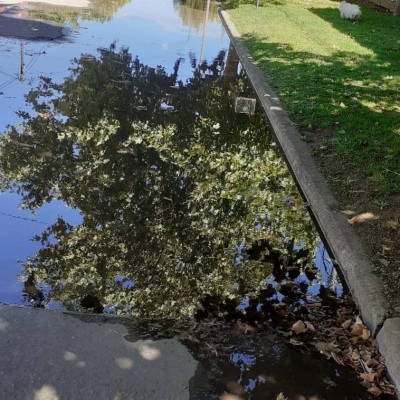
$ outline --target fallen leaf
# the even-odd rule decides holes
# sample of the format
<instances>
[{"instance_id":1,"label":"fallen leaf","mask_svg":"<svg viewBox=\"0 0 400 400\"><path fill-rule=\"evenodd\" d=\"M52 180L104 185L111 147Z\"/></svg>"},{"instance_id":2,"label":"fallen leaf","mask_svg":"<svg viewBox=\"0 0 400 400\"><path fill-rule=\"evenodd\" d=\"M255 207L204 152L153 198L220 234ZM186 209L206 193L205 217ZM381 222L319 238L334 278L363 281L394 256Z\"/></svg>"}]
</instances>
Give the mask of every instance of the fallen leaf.
<instances>
[{"instance_id":1,"label":"fallen leaf","mask_svg":"<svg viewBox=\"0 0 400 400\"><path fill-rule=\"evenodd\" d=\"M368 387L368 392L369 392L373 395L377 397L379 397L382 393L382 392L378 387L374 385L369 388Z\"/></svg>"},{"instance_id":2,"label":"fallen leaf","mask_svg":"<svg viewBox=\"0 0 400 400\"><path fill-rule=\"evenodd\" d=\"M380 219L372 213L369 212L367 213L360 214L355 216L350 219L348 219L348 223L353 225L354 224L366 222L373 220Z\"/></svg>"},{"instance_id":3,"label":"fallen leaf","mask_svg":"<svg viewBox=\"0 0 400 400\"><path fill-rule=\"evenodd\" d=\"M294 324L293 324L291 329L297 334L303 333L307 331L307 329L304 323L300 320L299 320Z\"/></svg>"},{"instance_id":4,"label":"fallen leaf","mask_svg":"<svg viewBox=\"0 0 400 400\"><path fill-rule=\"evenodd\" d=\"M243 400L243 398L239 396L232 394L224 394L219 397L219 400Z\"/></svg>"},{"instance_id":5,"label":"fallen leaf","mask_svg":"<svg viewBox=\"0 0 400 400\"><path fill-rule=\"evenodd\" d=\"M360 358L360 354L358 350L356 349L354 349L351 354L351 357L354 361L358 361Z\"/></svg>"},{"instance_id":6,"label":"fallen leaf","mask_svg":"<svg viewBox=\"0 0 400 400\"><path fill-rule=\"evenodd\" d=\"M356 214L356 212L351 210L340 210L340 212L346 215L352 215Z\"/></svg>"},{"instance_id":7,"label":"fallen leaf","mask_svg":"<svg viewBox=\"0 0 400 400\"><path fill-rule=\"evenodd\" d=\"M388 220L387 223L388 227L393 229L397 231L399 228L399 222L394 220Z\"/></svg>"},{"instance_id":8,"label":"fallen leaf","mask_svg":"<svg viewBox=\"0 0 400 400\"><path fill-rule=\"evenodd\" d=\"M328 344L328 348L330 352L334 352L336 353L340 352L339 346L335 343L331 342L329 343Z\"/></svg>"},{"instance_id":9,"label":"fallen leaf","mask_svg":"<svg viewBox=\"0 0 400 400\"><path fill-rule=\"evenodd\" d=\"M391 247L384 245L382 245L383 252L386 253L384 252L389 252L391 251Z\"/></svg>"},{"instance_id":10,"label":"fallen leaf","mask_svg":"<svg viewBox=\"0 0 400 400\"><path fill-rule=\"evenodd\" d=\"M350 326L352 322L352 321L353 320L350 319L346 320L344 323L343 321L342 328L346 330L350 327Z\"/></svg>"},{"instance_id":11,"label":"fallen leaf","mask_svg":"<svg viewBox=\"0 0 400 400\"><path fill-rule=\"evenodd\" d=\"M278 394L280 395L278 395L276 400L286 400L286 398L282 392L280 393Z\"/></svg>"},{"instance_id":12,"label":"fallen leaf","mask_svg":"<svg viewBox=\"0 0 400 400\"><path fill-rule=\"evenodd\" d=\"M363 323L363 322L360 316L356 316L355 324L362 325Z\"/></svg>"},{"instance_id":13,"label":"fallen leaf","mask_svg":"<svg viewBox=\"0 0 400 400\"><path fill-rule=\"evenodd\" d=\"M342 360L343 359L339 357L336 353L332 352L331 351L331 355L336 362L341 365L345 365L344 364Z\"/></svg>"},{"instance_id":14,"label":"fallen leaf","mask_svg":"<svg viewBox=\"0 0 400 400\"><path fill-rule=\"evenodd\" d=\"M382 389L384 393L390 395L394 395L395 391L395 389L394 385L390 384L385 377L379 383L380 388Z\"/></svg>"},{"instance_id":15,"label":"fallen leaf","mask_svg":"<svg viewBox=\"0 0 400 400\"><path fill-rule=\"evenodd\" d=\"M318 342L314 344L317 349L322 353L324 353L328 355L329 353L328 343L324 342Z\"/></svg>"},{"instance_id":16,"label":"fallen leaf","mask_svg":"<svg viewBox=\"0 0 400 400\"><path fill-rule=\"evenodd\" d=\"M361 373L360 376L360 378L364 380L364 382L372 383L376 380L377 374L375 373Z\"/></svg>"},{"instance_id":17,"label":"fallen leaf","mask_svg":"<svg viewBox=\"0 0 400 400\"><path fill-rule=\"evenodd\" d=\"M303 346L304 344L303 342L295 340L296 339L291 338L289 341L292 345L297 346Z\"/></svg>"},{"instance_id":18,"label":"fallen leaf","mask_svg":"<svg viewBox=\"0 0 400 400\"><path fill-rule=\"evenodd\" d=\"M361 336L363 332L363 328L364 329L362 325L358 324L354 324L352 330L351 329L351 334L354 336Z\"/></svg>"},{"instance_id":19,"label":"fallen leaf","mask_svg":"<svg viewBox=\"0 0 400 400\"><path fill-rule=\"evenodd\" d=\"M363 366L364 370L368 372L366 373L372 373L373 369L372 371L372 368L368 367L368 366L360 357L360 361Z\"/></svg>"},{"instance_id":20,"label":"fallen leaf","mask_svg":"<svg viewBox=\"0 0 400 400\"><path fill-rule=\"evenodd\" d=\"M346 106L342 101L339 105L340 107L345 108L346 108Z\"/></svg>"},{"instance_id":21,"label":"fallen leaf","mask_svg":"<svg viewBox=\"0 0 400 400\"><path fill-rule=\"evenodd\" d=\"M309 322L307 322L309 321L305 322L305 325L308 331L312 332L316 332L316 330L314 326Z\"/></svg>"},{"instance_id":22,"label":"fallen leaf","mask_svg":"<svg viewBox=\"0 0 400 400\"><path fill-rule=\"evenodd\" d=\"M322 303L320 302L314 302L316 303L311 303L307 306L310 308L314 308L321 307Z\"/></svg>"},{"instance_id":23,"label":"fallen leaf","mask_svg":"<svg viewBox=\"0 0 400 400\"><path fill-rule=\"evenodd\" d=\"M386 267L391 263L385 259L379 259L379 262Z\"/></svg>"},{"instance_id":24,"label":"fallen leaf","mask_svg":"<svg viewBox=\"0 0 400 400\"><path fill-rule=\"evenodd\" d=\"M362 336L361 334L362 339L367 340L369 339L371 335L370 331L366 328L364 328L362 332Z\"/></svg>"}]
</instances>

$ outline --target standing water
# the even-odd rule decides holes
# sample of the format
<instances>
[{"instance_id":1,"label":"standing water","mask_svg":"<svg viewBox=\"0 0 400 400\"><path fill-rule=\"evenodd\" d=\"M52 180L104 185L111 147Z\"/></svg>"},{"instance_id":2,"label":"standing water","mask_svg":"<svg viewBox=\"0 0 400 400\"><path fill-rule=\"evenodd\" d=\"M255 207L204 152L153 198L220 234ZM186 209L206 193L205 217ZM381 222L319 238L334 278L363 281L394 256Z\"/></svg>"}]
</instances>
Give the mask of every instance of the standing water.
<instances>
[{"instance_id":1,"label":"standing water","mask_svg":"<svg viewBox=\"0 0 400 400\"><path fill-rule=\"evenodd\" d=\"M193 390L193 398L213 399L230 393L232 399L276 399L280 391L292 399L369 399L350 369L325 358L333 352L320 347L312 354L301 341L287 338L296 319L328 318L328 322L349 311L343 290L294 183L268 131L263 113L257 105L221 24L214 3L199 1L87 0L12 3L0 0L0 197L0 302L63 310L96 312L172 321L197 319L192 334L181 337L208 369Z\"/></svg>"}]
</instances>

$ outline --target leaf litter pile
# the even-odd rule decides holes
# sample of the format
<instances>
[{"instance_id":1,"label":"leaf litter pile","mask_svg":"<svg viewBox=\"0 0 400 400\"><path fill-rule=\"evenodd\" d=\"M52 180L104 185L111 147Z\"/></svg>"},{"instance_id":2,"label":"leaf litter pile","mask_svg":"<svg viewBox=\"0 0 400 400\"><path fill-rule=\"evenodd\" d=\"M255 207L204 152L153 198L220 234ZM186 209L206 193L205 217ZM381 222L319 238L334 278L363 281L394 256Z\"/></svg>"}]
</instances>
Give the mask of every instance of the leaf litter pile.
<instances>
[{"instance_id":1,"label":"leaf litter pile","mask_svg":"<svg viewBox=\"0 0 400 400\"><path fill-rule=\"evenodd\" d=\"M349 314L347 309L343 306L339 311L337 320L326 321L329 323L318 331L311 322L299 320L293 324L291 330L293 335L290 339L290 343L297 345L309 345L313 346L322 354L329 358L332 358L338 364L355 369L362 381L362 383L372 395L379 397L383 394L390 395L394 395L394 386L390 384L385 375L384 359L378 353L376 342L368 329L363 323L359 316L354 317Z\"/></svg>"},{"instance_id":2,"label":"leaf litter pile","mask_svg":"<svg viewBox=\"0 0 400 400\"><path fill-rule=\"evenodd\" d=\"M217 360L228 359L235 348L249 346L261 348L278 343L283 343L306 351L329 359L333 362L356 371L361 383L372 396L383 399L393 399L395 390L393 385L386 378L384 359L379 355L376 342L360 317L351 296L347 294L340 298L332 291L322 286L317 297L306 293L302 285L292 281L285 281L276 288L271 285L256 299L250 300L247 307L228 317L209 316L193 324L180 336L180 340L201 360L207 360L211 373L218 375ZM278 300L271 293L285 293L284 302ZM219 399L227 399L230 397L222 396ZM244 397L231 397L239 399Z\"/></svg>"}]
</instances>

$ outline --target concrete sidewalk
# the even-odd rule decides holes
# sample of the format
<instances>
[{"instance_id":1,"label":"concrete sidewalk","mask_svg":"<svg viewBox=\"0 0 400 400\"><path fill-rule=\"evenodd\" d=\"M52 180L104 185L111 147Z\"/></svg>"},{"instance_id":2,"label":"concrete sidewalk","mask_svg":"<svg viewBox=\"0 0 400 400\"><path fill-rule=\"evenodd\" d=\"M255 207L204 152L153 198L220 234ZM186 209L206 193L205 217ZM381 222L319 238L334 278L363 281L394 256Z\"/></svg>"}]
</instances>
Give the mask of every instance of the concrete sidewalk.
<instances>
[{"instance_id":1,"label":"concrete sidewalk","mask_svg":"<svg viewBox=\"0 0 400 400\"><path fill-rule=\"evenodd\" d=\"M103 400L184 400L190 398L189 387L189 380L194 376L197 364L185 347L175 339L127 341L131 338L126 327L120 324L96 323L87 323L71 315L44 310L0 305L0 399L9 400Z\"/></svg>"}]
</instances>

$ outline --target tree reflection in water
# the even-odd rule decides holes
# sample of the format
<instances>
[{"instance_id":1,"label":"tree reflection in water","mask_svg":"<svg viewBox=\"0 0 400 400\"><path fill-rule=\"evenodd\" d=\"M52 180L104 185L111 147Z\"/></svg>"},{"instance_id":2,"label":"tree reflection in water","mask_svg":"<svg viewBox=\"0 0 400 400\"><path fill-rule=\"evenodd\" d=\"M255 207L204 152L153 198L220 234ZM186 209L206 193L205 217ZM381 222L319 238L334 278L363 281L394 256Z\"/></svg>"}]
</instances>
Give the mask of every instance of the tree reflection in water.
<instances>
[{"instance_id":1,"label":"tree reflection in water","mask_svg":"<svg viewBox=\"0 0 400 400\"><path fill-rule=\"evenodd\" d=\"M242 297L255 295L266 286L271 270L285 266L310 267L318 240L316 232L287 169L268 135L263 113L259 111L254 115L235 114L233 97L250 93L243 76L224 75L225 52L220 52L213 62L200 64L191 57L192 76L185 81L179 80L179 67L184 60L177 60L170 74L165 67L145 65L126 48L119 50L114 45L100 49L97 56L83 55L74 61L70 76L60 85L43 76L39 86L26 97L34 112L19 112L21 123L8 129L0 139L0 187L2 191L13 191L21 194L23 207L35 210L54 199L62 200L69 206L80 210L83 219L80 225L72 226L60 218L38 238L43 247L23 264L28 274L34 270L36 283L51 285L49 297L69 309L80 310L87 299L98 299L97 307L144 317L175 317L194 314L206 304L206 298L239 303Z\"/></svg>"}]
</instances>

